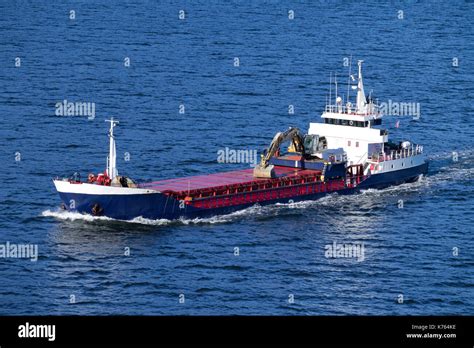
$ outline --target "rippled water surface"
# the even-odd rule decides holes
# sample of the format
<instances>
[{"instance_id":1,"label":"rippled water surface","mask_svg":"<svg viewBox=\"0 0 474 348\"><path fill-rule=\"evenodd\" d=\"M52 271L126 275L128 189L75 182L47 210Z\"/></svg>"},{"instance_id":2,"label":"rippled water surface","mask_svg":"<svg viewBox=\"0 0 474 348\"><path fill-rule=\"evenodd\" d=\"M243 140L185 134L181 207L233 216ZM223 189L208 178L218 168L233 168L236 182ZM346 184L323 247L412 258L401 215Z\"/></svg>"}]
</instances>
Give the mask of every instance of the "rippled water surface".
<instances>
[{"instance_id":1,"label":"rippled water surface","mask_svg":"<svg viewBox=\"0 0 474 348\"><path fill-rule=\"evenodd\" d=\"M0 180L0 243L38 243L39 261L0 258L0 314L276 314L280 315L365 314L474 314L473 168L474 32L474 3L458 1L448 3L309 1L289 5L285 2L150 1L102 2L3 1L0 5ZM108 147L105 119L113 116L121 120L117 133L120 172L144 180L249 168L246 164L217 164L218 149L262 149L276 132L292 125L307 131L308 123L317 121L324 107L330 70L346 76L343 59L350 56L364 60L365 87L382 101L416 102L421 104L421 119L389 116L384 120L393 140L403 136L423 145L430 160L430 173L419 182L381 190L369 190L353 196L331 195L314 202L251 208L228 215L206 219L173 221L137 219L125 222L61 212L51 178L57 175L104 170ZM96 102L95 120L82 116L55 116L55 103L62 100ZM365 260L325 258L325 246L334 243L365 243ZM293 9L296 17L289 21L288 10ZM130 67L124 67L124 57L130 57ZM184 9L186 18L179 21L179 11ZM21 67L15 67L15 57L21 58ZM289 104L294 105L295 114L288 114ZM178 113L180 104L185 105L185 114ZM130 153L130 162L123 159L124 152ZM233 66L237 56L241 66ZM74 9L75 20L68 18ZM186 302L178 302L182 293Z\"/></svg>"}]
</instances>

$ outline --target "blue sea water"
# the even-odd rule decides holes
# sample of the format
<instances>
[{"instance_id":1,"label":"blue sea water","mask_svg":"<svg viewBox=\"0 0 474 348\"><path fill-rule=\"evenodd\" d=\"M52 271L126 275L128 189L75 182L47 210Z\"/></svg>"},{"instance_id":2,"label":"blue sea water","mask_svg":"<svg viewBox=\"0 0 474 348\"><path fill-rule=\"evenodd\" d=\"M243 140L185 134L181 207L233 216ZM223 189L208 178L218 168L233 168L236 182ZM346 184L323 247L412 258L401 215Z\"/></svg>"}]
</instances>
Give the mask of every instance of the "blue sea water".
<instances>
[{"instance_id":1,"label":"blue sea water","mask_svg":"<svg viewBox=\"0 0 474 348\"><path fill-rule=\"evenodd\" d=\"M255 315L441 315L474 314L474 182L473 123L474 77L474 5L473 1L434 2L264 1L147 1L1 1L0 6L0 243L37 243L39 260L0 258L0 315L34 314ZM431 164L429 174L418 182L344 197L331 195L314 202L251 208L229 215L200 220L156 221L138 219L131 223L62 212L51 179L57 175L103 171L108 148L106 119L113 117L121 120L117 130L118 171L137 179L148 180L248 168L248 164L218 164L217 152L222 149L264 149L275 133L292 125L306 131L309 123L318 121L327 99L329 72L337 72L344 87L348 70L342 64L349 57L364 60L365 87L382 101L421 103L421 118L388 116L384 119L392 140L407 138L423 145ZM365 260L325 258L325 246L334 243L364 243ZM96 103L95 118L55 115L55 104L64 100ZM288 105L294 105L295 114L288 114ZM289 10L294 10L294 19L288 19ZM180 10L184 10L185 19L179 20ZM237 57L241 66L233 66Z\"/></svg>"}]
</instances>

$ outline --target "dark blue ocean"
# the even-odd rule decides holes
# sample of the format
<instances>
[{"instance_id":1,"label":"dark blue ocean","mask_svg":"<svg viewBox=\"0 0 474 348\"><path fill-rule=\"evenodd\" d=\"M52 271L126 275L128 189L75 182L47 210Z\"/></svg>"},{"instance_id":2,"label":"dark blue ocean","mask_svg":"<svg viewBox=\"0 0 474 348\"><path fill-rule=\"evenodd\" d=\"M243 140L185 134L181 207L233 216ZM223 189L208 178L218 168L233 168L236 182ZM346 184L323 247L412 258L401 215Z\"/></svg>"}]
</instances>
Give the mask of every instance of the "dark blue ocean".
<instances>
[{"instance_id":1,"label":"dark blue ocean","mask_svg":"<svg viewBox=\"0 0 474 348\"><path fill-rule=\"evenodd\" d=\"M4 1L0 5L0 244L37 244L38 260L0 256L0 315L110 315L114 314L173 315L474 315L474 154L473 150L474 74L474 1L395 2L309 1L296 2L274 1ZM364 59L365 88L382 101L420 103L420 118L388 116L383 119L393 141L405 138L423 145L430 162L429 174L418 182L380 190L368 190L353 196L330 195L319 200L291 205L257 206L229 215L197 220L124 222L63 212L51 179L56 176L104 171L108 149L106 118L114 117L121 121L116 130L119 172L143 181L249 168L249 164L221 164L216 157L221 148L263 150L276 132L295 125L306 132L310 122L318 122L325 106L330 72L337 72L343 87L348 79L344 58ZM365 259L325 257L325 246L334 243L364 243ZM95 103L95 118L56 115L56 103L65 101Z\"/></svg>"}]
</instances>

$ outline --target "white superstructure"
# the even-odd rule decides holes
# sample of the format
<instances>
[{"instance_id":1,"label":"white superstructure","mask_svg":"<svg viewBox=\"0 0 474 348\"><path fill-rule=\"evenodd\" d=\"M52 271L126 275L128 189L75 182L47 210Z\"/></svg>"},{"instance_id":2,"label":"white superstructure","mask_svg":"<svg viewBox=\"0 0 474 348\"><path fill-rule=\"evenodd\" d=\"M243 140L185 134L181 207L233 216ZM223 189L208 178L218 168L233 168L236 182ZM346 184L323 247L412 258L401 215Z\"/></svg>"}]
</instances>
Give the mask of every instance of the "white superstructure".
<instances>
[{"instance_id":1,"label":"white superstructure","mask_svg":"<svg viewBox=\"0 0 474 348\"><path fill-rule=\"evenodd\" d=\"M357 89L356 106L351 105L348 95L345 106L341 97L337 95L337 86L334 105L330 101L322 115L323 123L310 123L308 134L323 136L327 139L327 147L332 149L343 148L346 154L348 165L363 165L364 174L374 174L409 168L423 163L422 147L408 142L404 142L396 147L388 143L388 130L373 127L381 125L382 121L382 115L378 107L370 95L366 97L364 90L362 74L362 60L358 60L358 77L357 86L352 86ZM350 78L355 80L351 74Z\"/></svg>"}]
</instances>

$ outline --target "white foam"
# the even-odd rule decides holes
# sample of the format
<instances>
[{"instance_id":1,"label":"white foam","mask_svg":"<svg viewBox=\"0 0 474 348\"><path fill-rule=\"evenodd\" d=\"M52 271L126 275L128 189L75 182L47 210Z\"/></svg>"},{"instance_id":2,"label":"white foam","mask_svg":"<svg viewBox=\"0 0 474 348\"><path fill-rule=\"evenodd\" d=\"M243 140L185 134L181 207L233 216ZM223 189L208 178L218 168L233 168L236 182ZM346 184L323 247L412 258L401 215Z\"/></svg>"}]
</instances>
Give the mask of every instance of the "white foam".
<instances>
[{"instance_id":1,"label":"white foam","mask_svg":"<svg viewBox=\"0 0 474 348\"><path fill-rule=\"evenodd\" d=\"M181 218L176 220L162 219L149 219L141 217L137 217L131 220L123 220L102 216L95 216L62 210L56 210L54 211L47 209L40 214L45 217L51 217L67 221L83 221L87 222L102 221L118 221L122 222L157 226L173 224L182 224L186 225L193 224L213 224L230 222L240 217L251 215L262 212L262 207L256 205L251 207L224 215L218 215L207 218L199 218L189 219Z\"/></svg>"},{"instance_id":2,"label":"white foam","mask_svg":"<svg viewBox=\"0 0 474 348\"><path fill-rule=\"evenodd\" d=\"M448 160L453 158L453 152L456 152L458 156L460 159L465 158L472 158L474 154L474 150L472 149L460 149L462 150L452 151L445 151L437 153L431 153L427 156L430 161L439 160Z\"/></svg>"},{"instance_id":3,"label":"white foam","mask_svg":"<svg viewBox=\"0 0 474 348\"><path fill-rule=\"evenodd\" d=\"M76 220L90 221L88 222L102 220L107 221L111 221L115 219L103 216L94 216L86 214L82 214L77 212L72 212L64 210L58 210L54 211L48 210L44 210L41 215L45 217L52 217L57 218L63 220L77 221Z\"/></svg>"}]
</instances>

